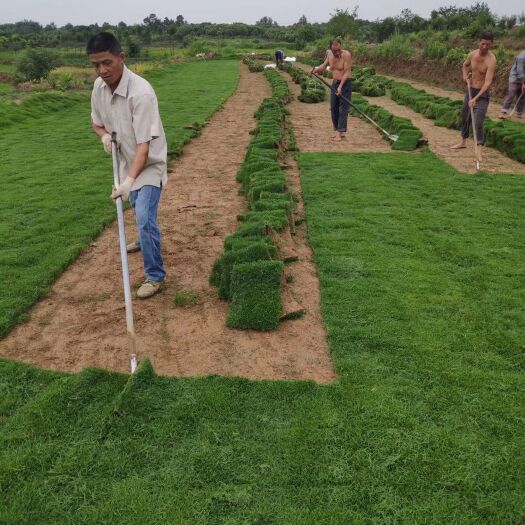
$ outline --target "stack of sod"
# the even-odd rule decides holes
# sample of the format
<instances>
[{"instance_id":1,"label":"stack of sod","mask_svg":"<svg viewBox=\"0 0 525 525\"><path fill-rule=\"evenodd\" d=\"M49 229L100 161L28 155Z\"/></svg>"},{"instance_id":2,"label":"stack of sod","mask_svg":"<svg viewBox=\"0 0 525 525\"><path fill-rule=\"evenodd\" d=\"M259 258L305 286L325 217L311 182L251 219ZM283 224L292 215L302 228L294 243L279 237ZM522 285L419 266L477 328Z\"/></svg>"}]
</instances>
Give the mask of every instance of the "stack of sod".
<instances>
[{"instance_id":1,"label":"stack of sod","mask_svg":"<svg viewBox=\"0 0 525 525\"><path fill-rule=\"evenodd\" d=\"M391 142L392 149L397 150L402 150L407 151L416 149L422 134L421 130L415 127L409 119L401 117L396 117L386 110L378 106L369 104L363 97L358 94L354 94L352 102L355 106L370 117L381 127L389 131L390 134L395 134L399 135L399 139L395 142ZM363 118L355 109L352 114ZM388 138L383 134L384 139Z\"/></svg>"},{"instance_id":2,"label":"stack of sod","mask_svg":"<svg viewBox=\"0 0 525 525\"><path fill-rule=\"evenodd\" d=\"M422 90L416 89L406 83L398 82L392 82L390 88L390 95L392 99L400 104L405 105L428 118L434 120L436 125L453 129L460 129L461 125L462 100L453 100L443 97L429 94Z\"/></svg>"},{"instance_id":3,"label":"stack of sod","mask_svg":"<svg viewBox=\"0 0 525 525\"><path fill-rule=\"evenodd\" d=\"M215 263L210 278L210 283L218 288L219 297L230 301L230 306L227 325L233 328L264 330L274 329L279 321L281 310L280 287L283 263L276 260L276 249L270 237L271 231L281 231L288 226L292 200L286 190L286 180L278 161L279 150L284 139L283 125L287 112L283 105L291 99L287 84L275 70L268 69L264 72L272 87L272 97L265 99L255 114L258 122L253 139L248 148L244 162L236 177L241 184L241 191L247 196L250 210L238 217L241 224L234 234L226 238L222 255Z\"/></svg>"},{"instance_id":4,"label":"stack of sod","mask_svg":"<svg viewBox=\"0 0 525 525\"><path fill-rule=\"evenodd\" d=\"M301 85L301 93L298 98L301 102L310 103L317 103L326 100L326 93L324 87L316 80L310 76L307 72L300 68L295 67L289 63L285 63L280 67L290 74L295 83Z\"/></svg>"},{"instance_id":5,"label":"stack of sod","mask_svg":"<svg viewBox=\"0 0 525 525\"><path fill-rule=\"evenodd\" d=\"M264 67L262 63L258 62L256 62L251 58L247 56L245 56L242 60L244 64L248 66L250 72L260 72L264 71Z\"/></svg>"},{"instance_id":6,"label":"stack of sod","mask_svg":"<svg viewBox=\"0 0 525 525\"><path fill-rule=\"evenodd\" d=\"M508 156L521 162L525 163L525 125L517 122L513 122L509 120L497 122L497 123L489 119L485 119L486 137L486 145L491 146L496 148Z\"/></svg>"},{"instance_id":7,"label":"stack of sod","mask_svg":"<svg viewBox=\"0 0 525 525\"><path fill-rule=\"evenodd\" d=\"M326 96L326 92L324 86L319 83L319 81L314 78L307 78L303 85L301 83L302 91L299 97L298 97L301 102L310 103L317 103L325 100Z\"/></svg>"},{"instance_id":8,"label":"stack of sod","mask_svg":"<svg viewBox=\"0 0 525 525\"><path fill-rule=\"evenodd\" d=\"M363 95L372 97L377 96L384 96L388 87L392 85L393 81L381 76L375 74L375 70L372 68L361 68L355 67L352 72L353 82L353 91L358 92Z\"/></svg>"}]
</instances>

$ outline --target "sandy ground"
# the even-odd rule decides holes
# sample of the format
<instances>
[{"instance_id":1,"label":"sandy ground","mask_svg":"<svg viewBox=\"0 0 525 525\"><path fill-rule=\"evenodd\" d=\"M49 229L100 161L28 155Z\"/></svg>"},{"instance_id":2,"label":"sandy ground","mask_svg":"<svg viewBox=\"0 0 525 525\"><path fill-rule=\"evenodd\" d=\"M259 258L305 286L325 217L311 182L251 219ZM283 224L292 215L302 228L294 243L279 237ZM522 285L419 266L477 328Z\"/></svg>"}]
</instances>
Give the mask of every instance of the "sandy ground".
<instances>
[{"instance_id":1,"label":"sandy ground","mask_svg":"<svg viewBox=\"0 0 525 525\"><path fill-rule=\"evenodd\" d=\"M421 130L428 141L429 148L441 158L460 171L468 173L476 173L474 150L474 143L472 139L467 140L467 149L453 150L449 148L460 141L460 132L433 125L434 121L426 118L407 107L394 102L388 97L365 97L369 103L382 106L393 114L399 116L409 118L415 126ZM484 172L493 174L502 173L525 174L525 165L504 155L494 148L484 147L481 168Z\"/></svg>"},{"instance_id":2,"label":"sandy ground","mask_svg":"<svg viewBox=\"0 0 525 525\"><path fill-rule=\"evenodd\" d=\"M163 253L167 274L165 291L146 301L133 300L139 359L148 356L158 374L172 376L198 376L212 374L260 379L307 379L326 384L336 378L328 348L320 310L320 294L315 265L306 238L306 224L299 225L296 236L287 235L286 249L299 255L299 262L287 265L285 272L292 280L283 293L286 301L296 301L307 311L303 319L282 322L276 331L265 333L227 329L225 323L228 307L207 283L212 265L221 252L224 238L237 229L236 215L246 209L245 197L239 196L235 175L243 161L247 145L253 137L248 133L254 126L253 114L263 98L272 94L264 75L250 73L242 66L238 90L212 118L199 137L186 146L183 156L171 164L173 173L161 199L159 221L163 237ZM127 345L116 224L106 230L57 281L48 295L31 309L29 321L18 326L0 343L0 355L42 367L76 372L89 365L119 371L129 371L129 350ZM130 255L130 274L135 290L143 278L142 257L137 253ZM174 306L173 297L180 291L196 293L196 303L183 307ZM300 190L297 168L292 164L289 171L290 187ZM126 212L128 240L135 236L134 218L131 212Z\"/></svg>"}]
</instances>

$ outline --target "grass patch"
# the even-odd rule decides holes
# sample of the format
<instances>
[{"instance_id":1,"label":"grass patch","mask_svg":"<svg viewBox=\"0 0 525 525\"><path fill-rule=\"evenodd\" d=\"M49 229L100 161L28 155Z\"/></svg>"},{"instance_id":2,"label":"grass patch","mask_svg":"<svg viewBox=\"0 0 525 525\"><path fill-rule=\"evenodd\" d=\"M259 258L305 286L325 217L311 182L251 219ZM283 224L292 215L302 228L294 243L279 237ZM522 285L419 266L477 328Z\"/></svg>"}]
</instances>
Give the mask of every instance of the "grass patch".
<instances>
[{"instance_id":1,"label":"grass patch","mask_svg":"<svg viewBox=\"0 0 525 525\"><path fill-rule=\"evenodd\" d=\"M198 293L190 290L191 291L184 291L176 292L174 297L173 302L176 306L182 307L196 305L200 298Z\"/></svg>"},{"instance_id":2,"label":"grass patch","mask_svg":"<svg viewBox=\"0 0 525 525\"><path fill-rule=\"evenodd\" d=\"M0 197L0 273L2 280L2 294L0 298L0 336L5 335L9 329L38 298L42 296L54 280L81 251L114 217L114 206L108 197L112 182L111 157L106 155L89 125L89 94L76 93L67 96L76 102L60 112L62 102L50 101L52 97L43 97L50 105L39 105L39 116L31 115L11 127L0 138L0 148L6 152L0 167L2 190ZM232 60L201 63L189 63L153 73L150 79L156 90L170 152L176 154L198 131L184 127L190 124L204 122L234 90L238 77L238 64ZM200 82L204 76L215 87L211 91Z\"/></svg>"},{"instance_id":3,"label":"grass patch","mask_svg":"<svg viewBox=\"0 0 525 525\"><path fill-rule=\"evenodd\" d=\"M0 392L10 396L0 415L0 511L3 523L62 523L196 523L376 524L439 525L446 523L519 525L525 521L523 480L525 379L523 350L524 302L522 253L525 223L521 212L524 178L516 176L463 176L432 155L386 154L303 154L300 160L309 231L321 279L323 308L330 346L340 378L337 383L322 387L306 382L263 382L217 377L176 379L157 377L146 363L134 378L89 369L78 375L55 374L0 360Z\"/></svg>"}]
</instances>

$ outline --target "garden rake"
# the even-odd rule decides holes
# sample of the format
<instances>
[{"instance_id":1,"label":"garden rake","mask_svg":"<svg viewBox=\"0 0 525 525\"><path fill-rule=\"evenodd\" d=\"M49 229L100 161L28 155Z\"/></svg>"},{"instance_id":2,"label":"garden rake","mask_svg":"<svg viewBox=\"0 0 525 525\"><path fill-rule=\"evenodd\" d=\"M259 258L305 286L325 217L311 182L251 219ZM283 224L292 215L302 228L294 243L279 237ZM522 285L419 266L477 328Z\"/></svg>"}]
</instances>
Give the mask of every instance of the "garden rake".
<instances>
[{"instance_id":1,"label":"garden rake","mask_svg":"<svg viewBox=\"0 0 525 525\"><path fill-rule=\"evenodd\" d=\"M479 147L477 139L477 134L475 121L475 117L474 108L469 105L471 118L471 123L473 132L474 144L474 149L476 161L476 168L479 172L481 162L479 156ZM469 104L472 99L470 80L467 77L467 82L468 94Z\"/></svg>"},{"instance_id":2,"label":"garden rake","mask_svg":"<svg viewBox=\"0 0 525 525\"><path fill-rule=\"evenodd\" d=\"M135 371L137 366L136 343L136 338L134 328L134 322L132 306L131 291L127 253L122 197L118 197L115 201L117 213L122 271L123 282L125 303L126 318L128 342L131 356L131 369L132 375ZM112 134L112 151L113 169L114 187L120 186L119 164L117 152L117 135L114 131Z\"/></svg>"},{"instance_id":3,"label":"garden rake","mask_svg":"<svg viewBox=\"0 0 525 525\"><path fill-rule=\"evenodd\" d=\"M381 127L372 119L357 107L348 99L342 95L339 96L346 102L354 109L371 123L375 127L383 133L387 138L393 142L395 142L399 139L399 135L391 134ZM333 87L327 82L323 78L319 77L316 73L312 73L315 78L316 78L332 91Z\"/></svg>"}]
</instances>

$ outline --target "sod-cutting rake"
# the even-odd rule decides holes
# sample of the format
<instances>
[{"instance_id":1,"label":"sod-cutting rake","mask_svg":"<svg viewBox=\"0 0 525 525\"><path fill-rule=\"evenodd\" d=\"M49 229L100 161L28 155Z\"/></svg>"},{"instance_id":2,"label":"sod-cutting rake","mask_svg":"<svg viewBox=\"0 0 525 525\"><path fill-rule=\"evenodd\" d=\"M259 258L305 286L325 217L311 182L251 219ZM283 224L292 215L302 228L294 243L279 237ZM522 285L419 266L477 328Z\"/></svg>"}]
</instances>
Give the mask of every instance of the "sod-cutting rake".
<instances>
[{"instance_id":1,"label":"sod-cutting rake","mask_svg":"<svg viewBox=\"0 0 525 525\"><path fill-rule=\"evenodd\" d=\"M472 99L471 88L470 80L467 78L468 97L469 101L469 105L471 118L471 122L473 131L474 145L474 149L476 161L476 168L478 172L480 169L480 164L479 153L478 151L479 147L477 137L474 108L470 104Z\"/></svg>"},{"instance_id":2,"label":"sod-cutting rake","mask_svg":"<svg viewBox=\"0 0 525 525\"><path fill-rule=\"evenodd\" d=\"M339 95L339 96L365 118L375 127L383 133L387 138L393 142L395 142L399 139L399 135L391 134L387 131L381 127L372 119L357 107L348 99L344 95ZM333 87L321 77L320 77L315 73L311 74L316 78L332 91Z\"/></svg>"},{"instance_id":3,"label":"sod-cutting rake","mask_svg":"<svg viewBox=\"0 0 525 525\"><path fill-rule=\"evenodd\" d=\"M122 197L118 197L115 201L117 213L122 271L125 305L128 342L131 356L131 369L132 375L135 371L137 366L136 343L136 338L134 328L134 322L132 306L131 291L127 253ZM112 134L112 147L113 175L115 188L120 185L119 164L117 152L117 135L115 131Z\"/></svg>"}]
</instances>

